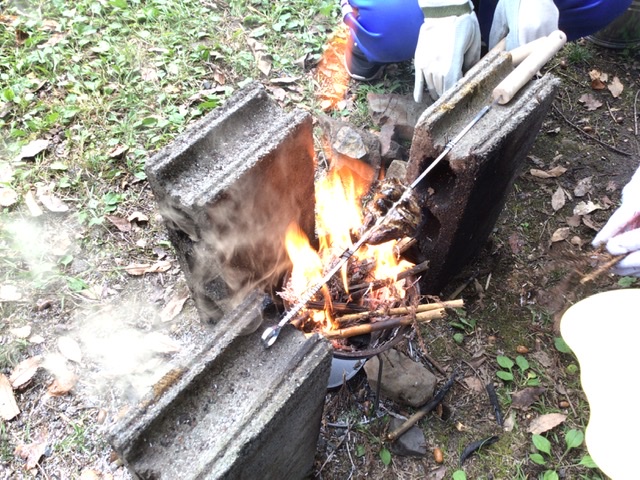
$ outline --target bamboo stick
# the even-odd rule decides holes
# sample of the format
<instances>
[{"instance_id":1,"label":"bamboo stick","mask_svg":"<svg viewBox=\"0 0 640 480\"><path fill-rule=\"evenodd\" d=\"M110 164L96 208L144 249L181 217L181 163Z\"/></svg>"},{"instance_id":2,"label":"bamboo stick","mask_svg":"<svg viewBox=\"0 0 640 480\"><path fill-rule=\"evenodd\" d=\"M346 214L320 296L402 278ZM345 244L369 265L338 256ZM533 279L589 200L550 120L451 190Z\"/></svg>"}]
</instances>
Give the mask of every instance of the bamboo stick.
<instances>
[{"instance_id":1,"label":"bamboo stick","mask_svg":"<svg viewBox=\"0 0 640 480\"><path fill-rule=\"evenodd\" d=\"M409 315L401 317L395 317L386 319L381 321L363 324L332 330L323 334L327 338L347 338L359 335L370 333L377 331L390 329L402 326L411 325L415 321L429 321L435 319L439 319L445 317L445 311L442 307L441 309L420 312L415 315Z\"/></svg>"},{"instance_id":2,"label":"bamboo stick","mask_svg":"<svg viewBox=\"0 0 640 480\"><path fill-rule=\"evenodd\" d=\"M339 317L336 320L342 323L352 321L362 320L374 316L384 316L407 315L411 314L413 311L417 313L446 308L461 308L465 305L463 299L450 300L452 301L437 302L425 304L421 304L415 307L397 307L386 310L382 309L373 311L348 314Z\"/></svg>"}]
</instances>

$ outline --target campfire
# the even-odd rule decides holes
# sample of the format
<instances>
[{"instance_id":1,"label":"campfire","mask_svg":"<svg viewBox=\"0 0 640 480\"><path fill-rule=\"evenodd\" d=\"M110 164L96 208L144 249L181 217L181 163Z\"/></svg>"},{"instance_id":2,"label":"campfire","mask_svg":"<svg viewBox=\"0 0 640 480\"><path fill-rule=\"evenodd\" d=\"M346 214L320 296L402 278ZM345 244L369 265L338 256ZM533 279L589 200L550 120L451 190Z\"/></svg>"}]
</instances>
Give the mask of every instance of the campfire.
<instances>
[{"instance_id":1,"label":"campfire","mask_svg":"<svg viewBox=\"0 0 640 480\"><path fill-rule=\"evenodd\" d=\"M401 198L406 188L396 179L375 180L373 169L361 161L340 159L316 181L316 239L309 239L296 224L291 224L287 231L285 241L286 249L293 266L284 288L279 294L286 304L292 305L304 298L305 292L317 285L340 257L364 235L368 235L367 240L342 267L339 274L332 277L305 306L291 323L305 333L318 333L330 339L338 356L370 356L394 345L414 322L443 318L445 306L461 306L436 302L422 304L416 277L428 267L428 261L417 265L403 258L403 253L414 241L412 237L420 221L420 209L414 195L403 201L395 208L390 207ZM370 229L380 221L381 217L385 217L381 225L371 233Z\"/></svg>"}]
</instances>

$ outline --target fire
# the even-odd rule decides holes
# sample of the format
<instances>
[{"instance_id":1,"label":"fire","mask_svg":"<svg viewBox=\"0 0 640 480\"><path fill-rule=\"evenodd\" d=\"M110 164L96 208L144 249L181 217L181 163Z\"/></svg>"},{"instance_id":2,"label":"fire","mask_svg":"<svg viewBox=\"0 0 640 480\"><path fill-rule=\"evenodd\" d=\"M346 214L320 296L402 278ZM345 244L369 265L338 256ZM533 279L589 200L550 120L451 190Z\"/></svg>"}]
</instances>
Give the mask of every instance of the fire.
<instances>
[{"instance_id":1,"label":"fire","mask_svg":"<svg viewBox=\"0 0 640 480\"><path fill-rule=\"evenodd\" d=\"M334 166L321 178L316 182L316 231L319 247L316 251L302 230L296 225L291 225L286 234L285 243L286 249L293 266L288 285L288 291L282 296L293 303L311 287L317 284L342 253L354 244L353 238L363 224L362 198L368 191L373 180L373 171L369 166L361 162L341 162L338 166ZM366 262L373 265L365 281L395 279L398 274L414 265L398 258L396 246L397 241L393 240L379 245L363 245L354 254L351 262ZM369 307L377 308L388 300L404 298L404 280L393 282L389 286L378 289L368 297ZM328 309L323 311L308 312L320 330L326 331L336 327ZM349 292L348 270L346 264L341 273L344 292ZM326 289L324 289L325 304L330 304L331 300Z\"/></svg>"}]
</instances>

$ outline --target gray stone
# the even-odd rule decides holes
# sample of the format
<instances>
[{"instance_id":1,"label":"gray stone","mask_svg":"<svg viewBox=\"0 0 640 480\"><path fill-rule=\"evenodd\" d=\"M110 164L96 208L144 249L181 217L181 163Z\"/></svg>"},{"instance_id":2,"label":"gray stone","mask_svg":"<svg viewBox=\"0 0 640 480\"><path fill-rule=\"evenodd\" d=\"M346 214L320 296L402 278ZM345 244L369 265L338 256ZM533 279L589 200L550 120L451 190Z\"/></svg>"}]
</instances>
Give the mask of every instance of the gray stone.
<instances>
[{"instance_id":1,"label":"gray stone","mask_svg":"<svg viewBox=\"0 0 640 480\"><path fill-rule=\"evenodd\" d=\"M385 178L396 178L400 180L404 181L406 177L407 167L407 162L400 160L394 160L390 165L387 171Z\"/></svg>"},{"instance_id":2,"label":"gray stone","mask_svg":"<svg viewBox=\"0 0 640 480\"><path fill-rule=\"evenodd\" d=\"M393 454L404 456L424 456L427 452L427 445L425 436L422 430L415 425L393 442L390 444L389 449ZM400 428L404 422L403 420L396 418L391 418L389 426L389 431L394 431Z\"/></svg>"},{"instance_id":3,"label":"gray stone","mask_svg":"<svg viewBox=\"0 0 640 480\"><path fill-rule=\"evenodd\" d=\"M329 162L339 162L344 159L347 160L359 160L371 166L374 172L373 177L377 178L381 168L382 161L380 151L381 151L380 140L376 134L355 127L349 123L334 119L326 115L319 115L317 119L321 132L322 143Z\"/></svg>"},{"instance_id":4,"label":"gray stone","mask_svg":"<svg viewBox=\"0 0 640 480\"><path fill-rule=\"evenodd\" d=\"M415 126L423 113L433 102L428 99L422 103L416 103L411 95L387 94L382 94L368 93L367 98L370 115L380 126L387 125L392 125L395 133L401 140L412 140Z\"/></svg>"},{"instance_id":5,"label":"gray stone","mask_svg":"<svg viewBox=\"0 0 640 480\"><path fill-rule=\"evenodd\" d=\"M394 349L390 349L380 354L383 363L380 390L380 394L399 403L413 407L419 407L427 403L433 396L437 380L435 376L423 365L414 361L407 356ZM379 360L377 355L366 361L364 368L371 388L375 390L378 384Z\"/></svg>"}]
</instances>

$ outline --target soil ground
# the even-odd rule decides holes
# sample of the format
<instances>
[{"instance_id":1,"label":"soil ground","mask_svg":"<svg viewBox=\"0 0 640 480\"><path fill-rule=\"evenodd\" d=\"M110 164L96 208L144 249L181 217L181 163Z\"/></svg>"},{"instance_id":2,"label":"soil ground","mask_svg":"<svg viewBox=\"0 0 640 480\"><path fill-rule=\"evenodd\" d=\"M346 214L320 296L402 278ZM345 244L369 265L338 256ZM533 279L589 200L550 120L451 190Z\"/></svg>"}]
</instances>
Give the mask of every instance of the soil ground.
<instances>
[{"instance_id":1,"label":"soil ground","mask_svg":"<svg viewBox=\"0 0 640 480\"><path fill-rule=\"evenodd\" d=\"M598 471L574 465L586 454L583 445L564 456L563 430L572 428L584 430L588 420L588 404L580 387L576 358L554 348L559 316L566 307L591 293L620 287L618 277L606 274L582 287L576 281L594 269L589 242L619 204L621 189L639 164L636 100L640 85L640 59L636 52L609 50L584 41L575 48L563 50L548 68L563 81L561 88L491 238L476 261L442 292L442 299L455 294L466 301L466 317L475 323L462 332L446 322L434 322L414 334L404 349L432 369L442 382L456 369L462 376L446 397L442 409L418 423L426 437L428 453L425 457L381 456L390 415L410 415L412 411L381 398L382 417L372 419L371 408L376 398L361 373L328 397L312 477L326 479L449 478L458 467L459 453L471 442L498 434L499 440L468 459L463 466L469 479L537 478L544 470L555 469L562 478L602 478ZM190 299L178 316L166 323L159 316L164 306L185 291L184 280L177 267L156 275L133 277L118 269L136 258L136 241L142 238L155 248L147 254L152 261L175 259L147 184L142 183L129 186L139 190L139 211L149 215L149 225L126 234L110 228L98 231L91 250L75 252L85 263L74 267L117 272L96 291L61 300L55 293L0 305L8 329L29 325L45 342L17 341L8 330L3 330L3 352L9 364L56 350L55 338L73 334L83 346L83 356L74 368L79 381L69 395L47 396L52 374L43 369L15 396L22 413L16 420L1 424L0 478L104 478L127 479L131 477L103 437L104 427L117 417L119 409L143 392L169 368L170 360L187 355L203 333ZM496 375L498 354L513 358L523 352L545 390L529 409L510 409L512 394L524 389L523 381L503 382ZM532 446L526 427L537 414L563 412L568 418L550 437L554 442L546 468L529 460ZM72 238L76 226L57 217L42 221L35 235L48 240L53 247L62 232ZM503 414L511 427L506 431L497 425L483 387L488 381L495 384ZM589 72L596 69L608 75L607 85L617 76L625 89L616 99L608 89L593 90ZM40 439L45 439L40 459L30 470L14 451L20 446L35 450ZM588 199L603 207L575 223L572 211L577 204ZM533 168L547 171L559 165L567 169L560 177L544 179L530 175ZM554 212L550 199L560 186L567 192L565 205ZM391 69L377 85L383 92L405 68ZM591 176L593 186L583 197L574 194L579 181ZM579 99L589 93L603 104L591 111ZM552 234L562 226L570 229L566 239L551 243ZM360 84L350 83L347 97L356 102ZM444 452L444 462L438 465L431 453L437 447ZM342 117L356 117L357 105L351 104ZM137 341L135 350L122 345L123 339ZM161 339L149 336L155 330L167 335ZM120 245L120 249L102 249L102 245ZM453 334L464 333L459 344Z\"/></svg>"}]
</instances>

